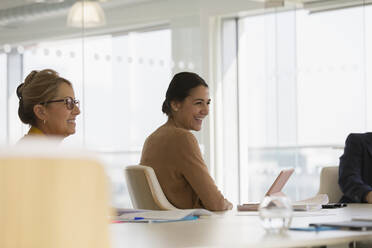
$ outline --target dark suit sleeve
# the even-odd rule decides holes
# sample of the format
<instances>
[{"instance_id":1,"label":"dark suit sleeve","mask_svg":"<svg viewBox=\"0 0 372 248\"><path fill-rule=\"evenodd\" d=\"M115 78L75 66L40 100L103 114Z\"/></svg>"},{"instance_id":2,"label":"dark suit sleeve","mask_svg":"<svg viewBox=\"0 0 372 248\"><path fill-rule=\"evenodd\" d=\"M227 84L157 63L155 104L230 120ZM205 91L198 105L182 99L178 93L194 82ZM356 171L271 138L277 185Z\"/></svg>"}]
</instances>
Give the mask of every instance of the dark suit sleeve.
<instances>
[{"instance_id":1,"label":"dark suit sleeve","mask_svg":"<svg viewBox=\"0 0 372 248\"><path fill-rule=\"evenodd\" d=\"M345 197L356 203L365 202L364 198L369 191L372 191L372 187L363 181L362 176L363 161L365 149L361 137L355 134L351 134L347 137L345 146L344 153L340 158L339 177L339 184L342 191Z\"/></svg>"}]
</instances>

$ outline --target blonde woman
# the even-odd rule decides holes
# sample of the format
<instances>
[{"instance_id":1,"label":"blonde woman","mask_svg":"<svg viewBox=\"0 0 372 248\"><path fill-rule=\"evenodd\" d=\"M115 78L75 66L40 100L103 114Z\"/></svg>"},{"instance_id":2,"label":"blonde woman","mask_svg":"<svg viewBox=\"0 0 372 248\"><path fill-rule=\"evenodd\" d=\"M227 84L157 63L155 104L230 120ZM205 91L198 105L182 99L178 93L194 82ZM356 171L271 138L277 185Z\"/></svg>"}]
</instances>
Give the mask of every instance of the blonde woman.
<instances>
[{"instance_id":1,"label":"blonde woman","mask_svg":"<svg viewBox=\"0 0 372 248\"><path fill-rule=\"evenodd\" d=\"M34 70L27 76L24 82L18 86L16 92L19 99L19 103L18 114L21 121L26 124L29 124L31 127L28 133L25 137L36 135L40 135L55 136L63 138L75 133L76 127L76 117L80 114L79 101L75 99L75 95L71 82L59 76L58 73L50 69L47 69L39 71Z\"/></svg>"}]
</instances>

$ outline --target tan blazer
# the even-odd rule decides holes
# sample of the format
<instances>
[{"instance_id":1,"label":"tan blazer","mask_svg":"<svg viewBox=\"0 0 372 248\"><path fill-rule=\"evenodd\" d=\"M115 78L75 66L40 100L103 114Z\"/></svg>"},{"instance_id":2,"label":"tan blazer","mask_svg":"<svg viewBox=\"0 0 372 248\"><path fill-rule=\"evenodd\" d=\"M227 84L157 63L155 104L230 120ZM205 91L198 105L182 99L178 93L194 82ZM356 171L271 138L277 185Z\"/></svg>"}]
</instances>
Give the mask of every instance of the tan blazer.
<instances>
[{"instance_id":1,"label":"tan blazer","mask_svg":"<svg viewBox=\"0 0 372 248\"><path fill-rule=\"evenodd\" d=\"M205 208L209 210L216 211L231 209L232 205L221 193L218 189L208 171L203 159L195 136L189 131L185 129L176 127L171 120L159 128L147 138L144 145L140 164L152 167L166 196L171 203L178 208L184 209L193 208Z\"/></svg>"}]
</instances>

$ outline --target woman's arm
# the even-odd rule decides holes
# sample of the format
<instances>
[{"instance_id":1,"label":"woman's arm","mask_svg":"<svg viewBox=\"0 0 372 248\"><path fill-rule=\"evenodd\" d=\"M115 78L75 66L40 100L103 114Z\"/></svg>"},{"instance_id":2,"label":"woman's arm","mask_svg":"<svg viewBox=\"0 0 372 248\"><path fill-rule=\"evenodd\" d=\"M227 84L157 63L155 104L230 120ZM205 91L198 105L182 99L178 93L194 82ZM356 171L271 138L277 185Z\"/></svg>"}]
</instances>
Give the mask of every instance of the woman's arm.
<instances>
[{"instance_id":1,"label":"woman's arm","mask_svg":"<svg viewBox=\"0 0 372 248\"><path fill-rule=\"evenodd\" d=\"M193 134L188 132L183 134L182 137L179 137L179 149L180 160L179 160L181 172L199 197L204 207L209 210L214 211L220 211L225 210L232 209L232 205L229 201L225 199L221 192L218 189L213 179L210 175L202 157L197 141Z\"/></svg>"}]
</instances>

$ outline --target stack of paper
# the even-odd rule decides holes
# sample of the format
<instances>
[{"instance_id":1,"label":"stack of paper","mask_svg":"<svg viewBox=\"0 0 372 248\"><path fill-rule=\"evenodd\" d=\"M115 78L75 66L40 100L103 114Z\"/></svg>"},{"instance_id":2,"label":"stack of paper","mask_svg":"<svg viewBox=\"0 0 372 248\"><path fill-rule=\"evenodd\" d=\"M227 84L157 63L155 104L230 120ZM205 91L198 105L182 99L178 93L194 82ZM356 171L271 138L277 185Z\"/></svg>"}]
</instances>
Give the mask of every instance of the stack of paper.
<instances>
[{"instance_id":1,"label":"stack of paper","mask_svg":"<svg viewBox=\"0 0 372 248\"><path fill-rule=\"evenodd\" d=\"M121 221L142 222L146 221L159 222L174 221L187 220L191 220L196 219L200 216L209 216L214 214L208 210L202 209L192 209L180 210L182 209L176 210L161 210L157 211L153 210L138 210L134 209L131 211L121 211L121 214L114 219Z\"/></svg>"},{"instance_id":2,"label":"stack of paper","mask_svg":"<svg viewBox=\"0 0 372 248\"><path fill-rule=\"evenodd\" d=\"M292 204L293 208L293 210L298 211L306 211L317 210L322 209L322 205L328 204L329 201L328 196L327 194L319 194L314 197L299 201L295 202Z\"/></svg>"}]
</instances>

